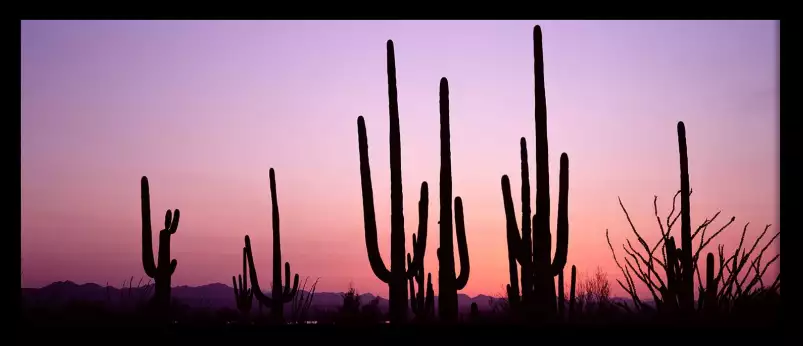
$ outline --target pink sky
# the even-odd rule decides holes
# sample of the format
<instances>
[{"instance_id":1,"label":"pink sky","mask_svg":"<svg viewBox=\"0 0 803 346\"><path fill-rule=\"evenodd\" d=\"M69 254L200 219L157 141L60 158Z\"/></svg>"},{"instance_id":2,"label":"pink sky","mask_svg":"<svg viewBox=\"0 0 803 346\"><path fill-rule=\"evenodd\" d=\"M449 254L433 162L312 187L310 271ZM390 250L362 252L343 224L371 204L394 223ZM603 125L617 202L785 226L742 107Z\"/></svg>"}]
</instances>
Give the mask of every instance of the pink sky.
<instances>
[{"instance_id":1,"label":"pink sky","mask_svg":"<svg viewBox=\"0 0 803 346\"><path fill-rule=\"evenodd\" d=\"M140 256L139 178L149 176L155 227L166 209L180 208L183 217L171 250L179 262L173 285L226 283L240 271L243 235L251 235L257 267L269 278L271 255L269 167L276 169L282 230L282 255L301 276L321 277L319 291L345 291L351 281L360 291L387 295L387 287L371 273L365 247L360 190L356 117L366 116L381 252L389 264L389 210L388 121L385 41L396 42L407 241L417 226L417 194L422 181L430 182L430 235L425 269L436 277L439 147L438 84L441 77L449 78L454 194L463 198L471 264L466 294L500 294L509 280L500 177L510 174L515 201L520 193L518 138L526 136L534 165L532 26L542 25L547 93L552 203L556 211L559 154L567 151L571 164L569 266L574 263L582 274L600 266L614 279L620 277L605 240L606 228L617 245L632 234L616 199L620 195L642 235L658 235L652 211L653 194L666 215L679 182L676 122L686 122L692 189L692 221L696 225L720 209L722 222L736 215L736 223L719 240L733 250L745 222L752 222L748 235L757 235L766 223L779 230L778 203L778 35L776 22L739 21L537 21L386 21L267 22L247 21L30 21L22 23L21 127L22 145L22 263L24 287L37 287L59 280L119 285L127 278L144 276ZM612 280L615 295L624 294Z\"/></svg>"}]
</instances>

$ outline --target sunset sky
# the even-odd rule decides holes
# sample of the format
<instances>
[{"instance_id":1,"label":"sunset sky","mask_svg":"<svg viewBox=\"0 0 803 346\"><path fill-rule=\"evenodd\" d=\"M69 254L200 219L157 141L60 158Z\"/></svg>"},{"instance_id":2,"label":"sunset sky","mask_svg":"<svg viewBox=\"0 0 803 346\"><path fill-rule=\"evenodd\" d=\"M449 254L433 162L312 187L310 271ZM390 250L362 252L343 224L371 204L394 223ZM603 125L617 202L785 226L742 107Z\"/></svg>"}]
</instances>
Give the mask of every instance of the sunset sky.
<instances>
[{"instance_id":1,"label":"sunset sky","mask_svg":"<svg viewBox=\"0 0 803 346\"><path fill-rule=\"evenodd\" d=\"M441 77L449 78L454 195L463 197L471 270L465 294L501 294L509 280L500 177L510 175L516 209L520 216L519 138L528 138L534 197L534 148L533 25L543 28L553 223L556 219L559 156L565 151L570 157L569 246L567 271L573 263L581 274L600 266L610 276L614 295L625 295L613 279L620 278L604 236L609 228L615 247L633 237L616 197L621 197L641 234L654 241L659 234L651 206L655 194L663 217L670 211L672 194L680 187L676 127L681 119L686 124L692 187L691 215L694 226L721 209L715 230L734 215L737 221L718 239L732 252L747 221L751 237L772 223L771 233L779 230L778 165L779 44L777 22L613 21L283 21L29 21L21 23L22 253L23 287L39 287L59 280L119 285L129 276L144 277L140 256L140 177L149 177L154 230L161 229L164 210L179 208L183 216L171 250L178 263L173 285L227 284L240 270L244 234L251 236L257 269L268 283L271 267L271 219L268 171L276 169L284 259L302 276L321 277L318 291L345 291L351 282L358 290L387 296L387 288L370 270L364 239L357 139L357 116L365 116L382 255L389 266L389 174L386 40L395 42L399 98L407 250L417 225L418 193L422 180L430 184L429 231L425 268L437 279L439 143L438 84Z\"/></svg>"}]
</instances>

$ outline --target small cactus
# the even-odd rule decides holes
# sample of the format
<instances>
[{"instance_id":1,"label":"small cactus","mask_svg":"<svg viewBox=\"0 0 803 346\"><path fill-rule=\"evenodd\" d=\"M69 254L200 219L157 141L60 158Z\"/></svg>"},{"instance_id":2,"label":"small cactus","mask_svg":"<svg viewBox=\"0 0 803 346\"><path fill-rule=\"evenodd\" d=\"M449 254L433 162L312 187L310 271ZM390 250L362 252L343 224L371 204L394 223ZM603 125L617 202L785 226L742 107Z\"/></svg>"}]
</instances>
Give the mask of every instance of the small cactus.
<instances>
[{"instance_id":1,"label":"small cactus","mask_svg":"<svg viewBox=\"0 0 803 346\"><path fill-rule=\"evenodd\" d=\"M387 67L390 125L391 230L390 269L385 265L379 252L376 221L368 149L368 142L365 121L362 116L358 116L358 137L362 196L366 247L371 268L379 280L387 284L389 288L390 322L396 324L407 322L407 281L418 272L423 263L426 248L428 207L428 187L426 181L421 184L419 207L418 241L413 251L414 255L409 267L405 269L405 242L401 164L401 152L398 103L397 96L394 42L387 40Z\"/></svg>"},{"instance_id":2,"label":"small cactus","mask_svg":"<svg viewBox=\"0 0 803 346\"><path fill-rule=\"evenodd\" d=\"M426 287L424 280L424 274L425 270L423 264L422 264L410 279L409 277L410 301L411 308L415 316L416 320L423 322L431 318L434 314L434 291L431 280L431 273L427 273ZM408 268L413 266L411 256L408 252L407 257ZM416 237L414 233L413 238L413 246L415 249L416 243ZM418 288L416 291L415 284L417 283Z\"/></svg>"},{"instance_id":3,"label":"small cactus","mask_svg":"<svg viewBox=\"0 0 803 346\"><path fill-rule=\"evenodd\" d=\"M472 302L470 308L470 321L473 322L479 322L480 315L479 312L478 305L476 302Z\"/></svg>"},{"instance_id":4,"label":"small cactus","mask_svg":"<svg viewBox=\"0 0 803 346\"><path fill-rule=\"evenodd\" d=\"M282 290L281 269L281 250L279 213L276 188L275 175L272 167L269 172L272 208L273 244L273 269L272 292L270 297L264 295L259 286L257 271L254 265L253 255L249 236L245 235L245 250L248 262L249 272L252 283L251 288L251 292L257 299L259 303L270 307L271 320L275 323L284 323L283 308L284 304L291 302L297 291L299 280L299 275L295 273L292 288L290 285L290 266L289 262L285 262L285 286Z\"/></svg>"},{"instance_id":5,"label":"small cactus","mask_svg":"<svg viewBox=\"0 0 803 346\"><path fill-rule=\"evenodd\" d=\"M244 246L243 250L242 261L243 270L242 274L238 276L239 281L236 281L234 276L232 276L232 281L236 305L243 317L247 317L249 314L252 306L253 298L253 293L249 287L248 289L248 284L247 259L247 250Z\"/></svg>"},{"instance_id":6,"label":"small cactus","mask_svg":"<svg viewBox=\"0 0 803 346\"><path fill-rule=\"evenodd\" d=\"M175 234L178 228L180 212L177 208L173 214L170 210L166 210L164 228L159 233L158 263L154 263L152 244L152 234L150 208L150 202L149 185L147 177L143 176L141 180L141 203L142 225L142 261L144 270L147 276L153 279L155 284L155 290L152 302L160 313L165 313L169 310L171 295L171 277L177 266L177 259L171 259L171 235Z\"/></svg>"},{"instance_id":7,"label":"small cactus","mask_svg":"<svg viewBox=\"0 0 803 346\"><path fill-rule=\"evenodd\" d=\"M569 318L573 317L575 313L575 305L576 297L575 299L576 287L576 269L575 265L572 265L571 270L571 280L570 289L569 312Z\"/></svg>"},{"instance_id":8,"label":"small cactus","mask_svg":"<svg viewBox=\"0 0 803 346\"><path fill-rule=\"evenodd\" d=\"M559 318L563 319L565 316L565 297L564 278L564 274L562 269L559 273L558 278L558 312Z\"/></svg>"}]
</instances>

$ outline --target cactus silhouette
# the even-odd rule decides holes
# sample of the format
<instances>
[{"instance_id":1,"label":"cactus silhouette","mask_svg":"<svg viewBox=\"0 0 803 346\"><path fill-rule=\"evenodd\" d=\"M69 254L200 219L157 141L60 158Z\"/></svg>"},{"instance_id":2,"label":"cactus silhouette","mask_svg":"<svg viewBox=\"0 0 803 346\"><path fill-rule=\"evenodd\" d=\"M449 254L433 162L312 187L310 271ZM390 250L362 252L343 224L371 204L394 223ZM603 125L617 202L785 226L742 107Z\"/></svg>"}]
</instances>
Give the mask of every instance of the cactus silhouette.
<instances>
[{"instance_id":1,"label":"cactus silhouette","mask_svg":"<svg viewBox=\"0 0 803 346\"><path fill-rule=\"evenodd\" d=\"M575 314L575 305L576 297L575 299L576 287L576 269L575 265L572 265L571 270L570 296L569 305L569 318L572 318Z\"/></svg>"},{"instance_id":2,"label":"cactus silhouette","mask_svg":"<svg viewBox=\"0 0 803 346\"><path fill-rule=\"evenodd\" d=\"M281 269L281 261L280 223L274 170L272 167L269 172L272 208L273 246L273 269L272 292L270 297L264 295L259 286L257 271L254 265L252 249L249 236L245 235L245 248L251 281L251 292L257 299L259 303L270 307L271 320L275 323L284 323L283 308L284 304L291 302L297 291L299 280L299 275L295 273L292 288L290 285L290 275L291 271L289 262L285 262L285 286L282 290Z\"/></svg>"},{"instance_id":3,"label":"cactus silhouette","mask_svg":"<svg viewBox=\"0 0 803 346\"><path fill-rule=\"evenodd\" d=\"M670 237L665 241L666 261L665 269L666 275L666 286L660 288L662 295L661 309L669 316L675 313L688 317L693 315L695 310L694 303L694 268L695 260L692 254L692 239L690 215L690 189L685 125L682 121L677 124L677 130L679 149L681 190L680 188L681 206L680 216L681 222L681 247L678 248L674 237Z\"/></svg>"},{"instance_id":4,"label":"cactus silhouette","mask_svg":"<svg viewBox=\"0 0 803 346\"><path fill-rule=\"evenodd\" d=\"M177 265L177 259L170 259L171 255L171 235L175 234L179 224L180 212L177 208L174 213L167 209L165 216L165 228L159 232L159 242L158 257L155 264L153 256L149 185L147 177L143 176L141 179L141 203L142 225L142 261L144 270L147 276L153 279L155 284L155 290L152 302L158 311L163 314L166 314L170 306L171 294L171 276L175 272Z\"/></svg>"},{"instance_id":5,"label":"cactus silhouette","mask_svg":"<svg viewBox=\"0 0 803 346\"><path fill-rule=\"evenodd\" d=\"M470 270L469 257L466 239L462 200L459 196L454 199L455 228L460 264L460 274L456 276L454 254L452 215L452 181L449 114L449 94L448 81L443 77L440 81L440 119L441 159L440 182L440 246L437 250L437 255L439 262L439 316L442 322L456 322L458 318L458 308L457 291L463 289L468 282Z\"/></svg>"},{"instance_id":6,"label":"cactus silhouette","mask_svg":"<svg viewBox=\"0 0 803 346\"><path fill-rule=\"evenodd\" d=\"M417 321L426 321L434 315L434 292L431 280L431 273L427 274L426 286L424 286L424 274L425 270L423 264L422 264L410 279L409 277L410 301L411 308ZM412 261L411 256L408 252L407 259L408 267L411 267ZM414 233L413 238L413 246L415 249L416 243L416 237ZM415 283L417 283L418 289L415 288Z\"/></svg>"},{"instance_id":7,"label":"cactus silhouette","mask_svg":"<svg viewBox=\"0 0 803 346\"><path fill-rule=\"evenodd\" d=\"M556 295L554 279L565 267L568 250L568 180L569 170L568 155L564 152L560 158L557 234L554 261L551 254L550 207L547 125L547 113L545 92L542 38L540 26L535 26L533 35L534 45L535 103L536 189L535 214L530 225L530 208L529 175L525 137L520 139L522 175L522 227L520 236L512 199L509 179L506 175L502 177L503 201L505 208L511 282L508 288L508 295L512 297L511 305L516 305L518 298L517 275L513 257L521 266L521 301L528 311L540 317L547 317L557 313Z\"/></svg>"},{"instance_id":8,"label":"cactus silhouette","mask_svg":"<svg viewBox=\"0 0 803 346\"><path fill-rule=\"evenodd\" d=\"M244 317L247 317L251 310L253 299L253 292L248 287L247 257L247 250L244 246L243 250L242 261L243 270L242 274L238 276L239 281L236 281L234 276L232 276L232 281L236 305L238 309Z\"/></svg>"},{"instance_id":9,"label":"cactus silhouette","mask_svg":"<svg viewBox=\"0 0 803 346\"><path fill-rule=\"evenodd\" d=\"M426 182L422 182L420 191L418 239L409 268L405 268L405 243L401 162L401 148L396 80L395 55L393 41L387 40L387 67L390 125L391 230L390 271L386 266L379 253L375 210L368 152L368 142L365 122L362 116L358 116L358 139L366 248L370 265L377 278L389 286L390 322L395 324L407 322L407 281L418 271L418 267L422 266L426 247L428 208L428 187Z\"/></svg>"},{"instance_id":10,"label":"cactus silhouette","mask_svg":"<svg viewBox=\"0 0 803 346\"><path fill-rule=\"evenodd\" d=\"M479 322L479 311L478 306L476 302L472 302L470 306L470 321L475 322Z\"/></svg>"},{"instance_id":11,"label":"cactus silhouette","mask_svg":"<svg viewBox=\"0 0 803 346\"><path fill-rule=\"evenodd\" d=\"M706 284L704 296L699 298L704 301L704 305L705 313L711 318L717 311L718 299L717 295L718 291L718 282L715 276L714 263L714 254L709 252L706 259Z\"/></svg>"},{"instance_id":12,"label":"cactus silhouette","mask_svg":"<svg viewBox=\"0 0 803 346\"><path fill-rule=\"evenodd\" d=\"M678 259L680 262L680 273L679 277L680 281L677 292L681 309L687 313L693 311L694 307L694 264L692 252L692 239L690 213L690 188L688 164L688 158L685 127L683 122L679 122L677 126L680 162L681 198L681 246L677 254Z\"/></svg>"},{"instance_id":13,"label":"cactus silhouette","mask_svg":"<svg viewBox=\"0 0 803 346\"><path fill-rule=\"evenodd\" d=\"M564 274L562 269L558 276L558 287L557 285L558 291L558 314L561 319L565 317L565 295L564 278Z\"/></svg>"}]
</instances>

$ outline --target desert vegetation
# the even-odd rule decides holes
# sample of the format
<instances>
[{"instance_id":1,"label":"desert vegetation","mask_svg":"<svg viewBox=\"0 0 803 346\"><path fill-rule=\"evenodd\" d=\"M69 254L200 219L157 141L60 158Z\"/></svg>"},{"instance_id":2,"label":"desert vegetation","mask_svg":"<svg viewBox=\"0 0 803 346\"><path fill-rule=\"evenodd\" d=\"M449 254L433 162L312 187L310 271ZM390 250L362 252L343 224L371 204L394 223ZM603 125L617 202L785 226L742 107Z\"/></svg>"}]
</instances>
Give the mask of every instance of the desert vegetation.
<instances>
[{"instance_id":1,"label":"desert vegetation","mask_svg":"<svg viewBox=\"0 0 803 346\"><path fill-rule=\"evenodd\" d=\"M719 211L694 229L691 223L691 189L685 123L677 122L680 188L673 196L672 209L666 217L660 216L657 195L653 202L660 238L650 244L630 222L633 235L619 249L605 232L610 251L623 278L612 280L600 267L579 275L577 266L568 263L570 226L569 213L569 154L560 154L555 232L551 228L547 116L541 27L536 26L533 32L535 96L535 195L533 211L527 138L520 138L520 204L514 203L510 177L501 176L501 196L506 225L498 225L500 237L504 226L507 243L509 278L499 299L489 299L487 305L473 301L467 311L461 311L457 298L470 279L470 261L463 201L452 189L449 83L445 77L440 80L440 149L439 206L438 291L433 290L432 269L425 268L429 198L428 182L421 182L418 209L418 230L410 235L412 251L407 251L403 211L400 122L394 42L387 41L387 80L390 126L390 266L383 261L379 250L366 121L362 115L357 118L357 130L365 245L368 262L376 278L387 285L387 313L382 311L380 297L365 298L353 286L347 289L338 308L318 309L314 303L318 279L301 279L282 258L277 181L273 167L269 172L273 239L270 293L265 292L254 264L254 249L248 235L244 234L241 272L232 277L233 308L201 311L192 310L171 294L171 277L177 269L177 260L171 258L171 244L179 226L180 210L165 212L164 228L158 234L158 257L153 256L149 181L141 177L142 259L144 274L152 280L135 290L130 279L125 312L113 312L104 303L62 306L63 315L42 313L44 304L25 302L28 320L44 316L55 321L90 321L80 316L94 316L91 323L109 323L124 315L126 321L160 324L190 323L228 325L334 324L338 325L399 324L510 323L522 324L623 323L708 324L776 322L780 305L780 271L773 280L764 275L781 255L769 256L767 250L779 241L780 231L771 232L768 224L756 239L746 239L748 224L744 225L738 247L729 250L713 241L736 221L734 217L716 227ZM628 301L611 296L613 281L630 296ZM630 221L628 211L619 200L625 218ZM638 286L649 292L649 299L639 292Z\"/></svg>"}]
</instances>

